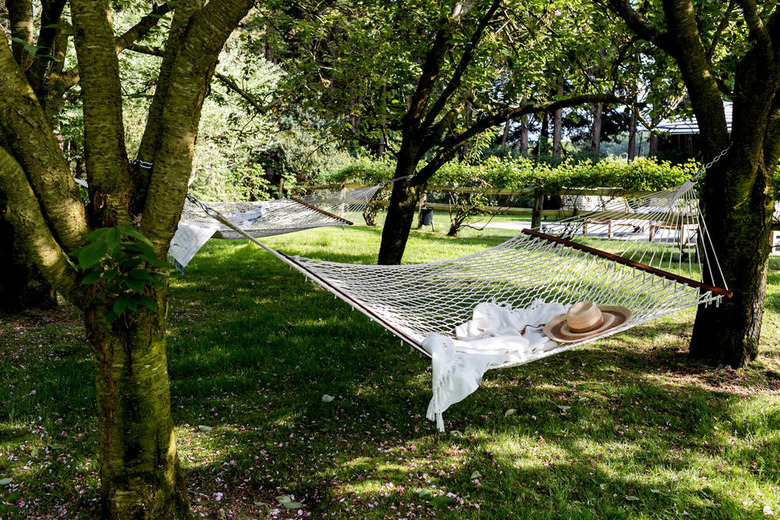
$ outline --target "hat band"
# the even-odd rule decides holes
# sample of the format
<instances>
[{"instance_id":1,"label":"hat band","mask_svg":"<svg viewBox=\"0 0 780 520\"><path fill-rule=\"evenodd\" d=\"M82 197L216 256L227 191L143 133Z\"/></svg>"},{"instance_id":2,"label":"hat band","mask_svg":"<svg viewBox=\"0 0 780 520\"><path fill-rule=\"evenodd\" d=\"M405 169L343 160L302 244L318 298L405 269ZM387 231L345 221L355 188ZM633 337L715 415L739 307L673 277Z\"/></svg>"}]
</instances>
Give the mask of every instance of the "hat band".
<instances>
[{"instance_id":1,"label":"hat band","mask_svg":"<svg viewBox=\"0 0 780 520\"><path fill-rule=\"evenodd\" d=\"M605 321L605 317L603 313L602 313L599 320L596 323L587 325L586 327L576 328L578 327L572 327L570 323L568 324L571 332L576 333L584 333L589 332L598 328L602 326Z\"/></svg>"}]
</instances>

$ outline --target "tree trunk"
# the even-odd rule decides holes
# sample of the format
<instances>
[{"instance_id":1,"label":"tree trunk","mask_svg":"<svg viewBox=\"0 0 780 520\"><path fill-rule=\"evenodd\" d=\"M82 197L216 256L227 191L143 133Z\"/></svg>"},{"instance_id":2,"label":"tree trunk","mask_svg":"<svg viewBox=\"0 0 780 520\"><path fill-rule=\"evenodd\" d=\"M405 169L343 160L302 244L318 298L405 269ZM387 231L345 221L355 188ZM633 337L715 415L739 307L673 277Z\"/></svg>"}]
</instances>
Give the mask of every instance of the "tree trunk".
<instances>
[{"instance_id":1,"label":"tree trunk","mask_svg":"<svg viewBox=\"0 0 780 520\"><path fill-rule=\"evenodd\" d=\"M736 149L728 155L729 163L725 165L725 175L709 174L702 200L705 212L714 216L708 220L708 227L726 279L734 295L717 306L700 306L697 313L690 349L691 357L737 368L748 364L757 357L765 299L771 228L771 218L774 208L772 172L760 164L756 165ZM756 149L756 143L745 145Z\"/></svg>"},{"instance_id":2,"label":"tree trunk","mask_svg":"<svg viewBox=\"0 0 780 520\"><path fill-rule=\"evenodd\" d=\"M101 494L105 518L115 519L186 519L191 518L185 485L180 472L170 407L165 334L166 312L154 313L145 310L136 315L123 314L114 324L106 323L105 316L111 310L110 301L96 286L87 297L85 318L94 360L100 438ZM161 310L167 308L167 288L153 296Z\"/></svg>"},{"instance_id":3,"label":"tree trunk","mask_svg":"<svg viewBox=\"0 0 780 520\"><path fill-rule=\"evenodd\" d=\"M402 258L422 191L421 186L408 180L400 180L394 182L387 214L383 230L378 260L378 265L397 265L401 263ZM413 168L400 162L396 169L396 178L412 174Z\"/></svg>"},{"instance_id":4,"label":"tree trunk","mask_svg":"<svg viewBox=\"0 0 780 520\"><path fill-rule=\"evenodd\" d=\"M548 112L545 112L541 120L540 134L538 143L537 144L537 157L546 156L548 152L549 138L549 122L550 118Z\"/></svg>"},{"instance_id":5,"label":"tree trunk","mask_svg":"<svg viewBox=\"0 0 780 520\"><path fill-rule=\"evenodd\" d=\"M659 139L658 134L654 131L652 131L649 138L648 151L648 157L658 157ZM660 116L656 116L651 119L651 123L654 128L659 124L661 120Z\"/></svg>"},{"instance_id":6,"label":"tree trunk","mask_svg":"<svg viewBox=\"0 0 780 520\"><path fill-rule=\"evenodd\" d=\"M250 0L186 0L177 6L163 64L139 156L155 165L131 173L126 157L116 39L108 0L73 0L69 3L80 74L81 97L84 108L85 144L84 155L92 202L89 220L57 140L39 102L5 42L0 42L0 191L7 194L7 219L13 226L16 238L31 255L35 264L62 295L84 310L86 327L94 357L98 416L102 503L105 517L113 519L189 519L188 498L179 466L170 407L165 340L167 313L167 288L146 292L157 303L157 312L142 310L135 316L128 311L110 326L105 320L113 302L102 285L80 286L82 276L68 260L68 253L83 245L90 227L128 224L142 216L139 230L151 240L159 256L164 259L184 201L203 100L217 57L229 35L252 6Z\"/></svg>"},{"instance_id":7,"label":"tree trunk","mask_svg":"<svg viewBox=\"0 0 780 520\"><path fill-rule=\"evenodd\" d=\"M504 126L504 129L502 133L501 144L501 146L506 146L508 139L509 134L511 125L511 120L507 120Z\"/></svg>"},{"instance_id":8,"label":"tree trunk","mask_svg":"<svg viewBox=\"0 0 780 520\"><path fill-rule=\"evenodd\" d=\"M0 200L0 274L0 312L13 313L18 313L28 309L54 309L57 305L56 293L51 285L44 279L42 274L19 246L15 244L13 227L2 216L4 209L2 200Z\"/></svg>"},{"instance_id":9,"label":"tree trunk","mask_svg":"<svg viewBox=\"0 0 780 520\"><path fill-rule=\"evenodd\" d=\"M466 102L464 109L464 121L466 126L470 126L472 117L473 108L470 102ZM461 151L461 158L464 160L468 158L470 152L471 146L470 141L466 141L462 146Z\"/></svg>"},{"instance_id":10,"label":"tree trunk","mask_svg":"<svg viewBox=\"0 0 780 520\"><path fill-rule=\"evenodd\" d=\"M544 193L537 193L534 198L534 202L533 206L531 227L534 229L540 229L542 221L542 215L541 213L543 209L544 197Z\"/></svg>"},{"instance_id":11,"label":"tree trunk","mask_svg":"<svg viewBox=\"0 0 780 520\"><path fill-rule=\"evenodd\" d=\"M636 150L637 118L635 112L632 110L630 119L628 141L627 158L628 162L633 161L636 157Z\"/></svg>"},{"instance_id":12,"label":"tree trunk","mask_svg":"<svg viewBox=\"0 0 780 520\"><path fill-rule=\"evenodd\" d=\"M597 103L594 108L592 125L591 130L591 151L598 157L600 153L600 148L602 128L603 103Z\"/></svg>"},{"instance_id":13,"label":"tree trunk","mask_svg":"<svg viewBox=\"0 0 780 520\"><path fill-rule=\"evenodd\" d=\"M528 116L523 115L521 119L520 142L520 152L522 156L526 157L528 156L529 142L529 127Z\"/></svg>"},{"instance_id":14,"label":"tree trunk","mask_svg":"<svg viewBox=\"0 0 780 520\"><path fill-rule=\"evenodd\" d=\"M552 156L555 158L561 158L562 152L562 109L558 109L554 111L553 118L553 141ZM563 86L562 84L558 86L557 95L563 95Z\"/></svg>"}]
</instances>

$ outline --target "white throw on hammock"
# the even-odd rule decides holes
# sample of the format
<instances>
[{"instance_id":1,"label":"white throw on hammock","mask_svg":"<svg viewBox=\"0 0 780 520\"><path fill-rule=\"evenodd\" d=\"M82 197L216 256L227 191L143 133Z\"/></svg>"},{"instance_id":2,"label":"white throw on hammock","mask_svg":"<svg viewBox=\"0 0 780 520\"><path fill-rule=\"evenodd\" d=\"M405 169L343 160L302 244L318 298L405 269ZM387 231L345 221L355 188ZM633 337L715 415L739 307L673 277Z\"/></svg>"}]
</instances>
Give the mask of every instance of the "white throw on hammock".
<instances>
[{"instance_id":1,"label":"white throw on hammock","mask_svg":"<svg viewBox=\"0 0 780 520\"><path fill-rule=\"evenodd\" d=\"M433 395L427 411L427 418L436 421L439 429L444 432L443 413L451 405L458 402L472 393L479 387L483 374L492 366L498 366L509 363L520 364L544 357L547 351L557 348L558 344L547 337L542 330L545 324L568 309L564 305L537 300L530 309L514 309L505 304L486 302L477 305L470 320L455 328L455 339L435 333L428 336L420 345L432 356L432 383Z\"/></svg>"}]
</instances>

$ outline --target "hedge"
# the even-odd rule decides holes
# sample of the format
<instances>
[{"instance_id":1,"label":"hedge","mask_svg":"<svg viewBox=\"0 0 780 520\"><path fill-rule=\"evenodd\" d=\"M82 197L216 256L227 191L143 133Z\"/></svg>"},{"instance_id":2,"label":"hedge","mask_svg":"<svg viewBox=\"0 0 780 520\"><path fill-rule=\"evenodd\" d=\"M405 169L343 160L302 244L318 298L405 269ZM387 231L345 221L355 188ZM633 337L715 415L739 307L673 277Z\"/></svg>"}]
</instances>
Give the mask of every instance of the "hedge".
<instances>
[{"instance_id":1,"label":"hedge","mask_svg":"<svg viewBox=\"0 0 780 520\"><path fill-rule=\"evenodd\" d=\"M639 158L629 163L623 159L608 159L597 162L584 161L576 163L569 161L553 166L524 158L491 158L476 164L457 161L452 161L440 169L428 183L439 186L479 186L506 189L537 188L550 192L569 187L616 187L631 191L653 191L666 189L680 184L697 172L698 164L692 160L683 164L674 165L667 161L659 161L649 158ZM392 179L395 165L391 161L366 158L361 158L333 173L332 182L349 181L371 183L383 182Z\"/></svg>"}]
</instances>

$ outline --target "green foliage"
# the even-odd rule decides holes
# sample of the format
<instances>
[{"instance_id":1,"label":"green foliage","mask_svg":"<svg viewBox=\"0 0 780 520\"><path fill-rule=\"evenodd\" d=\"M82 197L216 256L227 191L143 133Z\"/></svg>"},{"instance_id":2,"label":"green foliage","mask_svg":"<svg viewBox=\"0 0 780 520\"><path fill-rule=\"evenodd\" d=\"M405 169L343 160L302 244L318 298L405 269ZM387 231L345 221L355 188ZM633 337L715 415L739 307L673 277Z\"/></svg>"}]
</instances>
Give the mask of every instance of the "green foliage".
<instances>
[{"instance_id":1,"label":"green foliage","mask_svg":"<svg viewBox=\"0 0 780 520\"><path fill-rule=\"evenodd\" d=\"M392 180L395 169L395 162L388 158L375 158L362 155L352 159L347 164L335 171L324 180L327 182L355 182L369 184L376 184Z\"/></svg>"},{"instance_id":2,"label":"green foliage","mask_svg":"<svg viewBox=\"0 0 780 520\"><path fill-rule=\"evenodd\" d=\"M465 187L482 186L486 188L515 189L533 188L548 192L574 187L616 187L631 191L653 191L667 189L680 184L697 172L699 165L693 160L676 165L666 161L658 161L651 158L638 158L631 162L618 158L611 158L595 162L588 160L577 162L567 160L557 165L536 162L532 159L521 157L492 157L477 163L452 161L443 166L431 179L430 186L444 186ZM379 160L367 157L361 157L335 172L327 179L331 182L349 181L371 183L391 180L394 164L385 159Z\"/></svg>"},{"instance_id":3,"label":"green foliage","mask_svg":"<svg viewBox=\"0 0 780 520\"><path fill-rule=\"evenodd\" d=\"M156 312L158 307L154 300L148 296L148 289L164 286L167 275L154 269L170 267L167 262L158 260L151 242L142 234L131 226L117 226L108 228L100 228L87 235L87 245L72 252L77 261L76 267L85 272L81 285L90 285L102 281L106 283L106 288L115 298L112 310L108 314L106 319L109 323L113 322L127 310L136 314L141 306Z\"/></svg>"},{"instance_id":4,"label":"green foliage","mask_svg":"<svg viewBox=\"0 0 780 520\"><path fill-rule=\"evenodd\" d=\"M459 187L514 190L529 189L550 193L566 188L616 187L631 191L656 191L670 188L680 184L697 172L698 164L692 160L682 165L675 165L667 161L658 161L651 158L638 158L631 162L616 157L595 162L588 160L577 162L570 159L557 164L550 164L523 157L504 157L492 156L478 163L452 161L443 166L428 183L433 190L429 195L429 201L448 202L453 208L450 214L450 235L455 236L461 227L477 216L483 214L479 207L487 205L530 207L532 198L528 196L488 196L483 193L459 193L435 191L435 187ZM394 165L390 160L365 157L356 158L346 166L334 172L327 178L327 182L356 182L368 184L384 182L392 178ZM381 200L388 197L388 193L380 193L374 200Z\"/></svg>"},{"instance_id":5,"label":"green foliage","mask_svg":"<svg viewBox=\"0 0 780 520\"><path fill-rule=\"evenodd\" d=\"M521 157L500 159L493 157L486 161L471 165L455 161L446 165L432 178L431 183L437 185L460 186L479 181L486 187L510 189L533 188L552 193L563 188L578 187L617 187L633 191L652 191L666 189L682 183L697 171L697 165L694 160L679 166L668 162L655 160L648 158L640 158L630 162L620 159L608 159L597 162L585 161L580 162L566 161L556 166L536 162L531 159Z\"/></svg>"}]
</instances>

